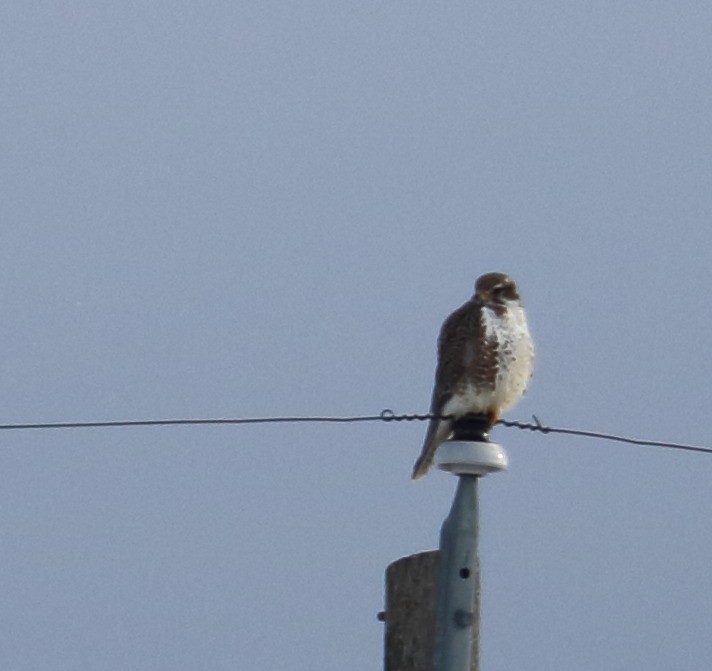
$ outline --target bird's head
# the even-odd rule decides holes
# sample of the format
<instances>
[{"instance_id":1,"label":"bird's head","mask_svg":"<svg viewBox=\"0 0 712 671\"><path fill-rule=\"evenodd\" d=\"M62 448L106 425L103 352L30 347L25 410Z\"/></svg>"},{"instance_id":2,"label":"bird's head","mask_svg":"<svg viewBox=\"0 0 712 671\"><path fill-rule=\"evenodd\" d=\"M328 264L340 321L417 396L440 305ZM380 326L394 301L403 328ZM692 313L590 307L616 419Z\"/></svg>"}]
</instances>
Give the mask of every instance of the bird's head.
<instances>
[{"instance_id":1,"label":"bird's head","mask_svg":"<svg viewBox=\"0 0 712 671\"><path fill-rule=\"evenodd\" d=\"M477 279L475 287L475 298L485 305L496 305L505 306L511 304L518 304L520 299L517 287L513 279L505 274L497 272L493 272L482 275Z\"/></svg>"}]
</instances>

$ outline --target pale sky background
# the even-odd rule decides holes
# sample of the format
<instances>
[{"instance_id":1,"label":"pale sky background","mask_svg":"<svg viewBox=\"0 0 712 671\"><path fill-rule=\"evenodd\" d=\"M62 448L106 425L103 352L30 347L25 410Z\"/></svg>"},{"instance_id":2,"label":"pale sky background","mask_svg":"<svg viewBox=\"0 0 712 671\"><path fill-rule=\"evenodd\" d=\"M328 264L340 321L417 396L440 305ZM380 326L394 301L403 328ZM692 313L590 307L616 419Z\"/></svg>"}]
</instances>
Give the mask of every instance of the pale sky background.
<instances>
[{"instance_id":1,"label":"pale sky background","mask_svg":"<svg viewBox=\"0 0 712 671\"><path fill-rule=\"evenodd\" d=\"M708 0L391 2L97 2L7 0L0 10L0 286L2 290L0 422L362 413L426 411L430 401L437 333L444 316L470 297L476 276L491 269L511 273L519 283L538 348L537 372L528 396L508 417L640 436L710 445L712 194L712 5ZM435 547L456 479L438 472L415 484L408 479L425 431L424 423L240 426L0 432L0 668L10 671L366 670L382 668L383 572L398 557ZM482 482L482 671L691 670L708 669L712 655L712 456L499 429L493 435L509 452L511 468Z\"/></svg>"}]
</instances>

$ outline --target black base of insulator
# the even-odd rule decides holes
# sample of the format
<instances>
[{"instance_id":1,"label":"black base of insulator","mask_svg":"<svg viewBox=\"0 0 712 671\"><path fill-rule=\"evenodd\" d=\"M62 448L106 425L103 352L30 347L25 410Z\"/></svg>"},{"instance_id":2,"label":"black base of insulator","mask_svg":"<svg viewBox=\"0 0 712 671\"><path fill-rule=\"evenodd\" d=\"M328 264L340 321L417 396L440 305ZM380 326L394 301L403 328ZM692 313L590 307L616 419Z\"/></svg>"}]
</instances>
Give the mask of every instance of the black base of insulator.
<instances>
[{"instance_id":1,"label":"black base of insulator","mask_svg":"<svg viewBox=\"0 0 712 671\"><path fill-rule=\"evenodd\" d=\"M453 440L463 441L484 442L490 442L489 431L492 427L489 417L485 415L469 414L453 422Z\"/></svg>"}]
</instances>

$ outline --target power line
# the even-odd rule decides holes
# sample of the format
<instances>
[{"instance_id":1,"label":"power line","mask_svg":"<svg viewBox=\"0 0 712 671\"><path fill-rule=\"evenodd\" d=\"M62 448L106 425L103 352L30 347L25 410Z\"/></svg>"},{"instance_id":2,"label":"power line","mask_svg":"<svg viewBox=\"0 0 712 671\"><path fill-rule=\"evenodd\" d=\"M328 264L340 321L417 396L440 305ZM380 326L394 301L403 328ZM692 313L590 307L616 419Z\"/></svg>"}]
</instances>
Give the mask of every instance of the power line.
<instances>
[{"instance_id":1,"label":"power line","mask_svg":"<svg viewBox=\"0 0 712 671\"><path fill-rule=\"evenodd\" d=\"M232 418L161 419L153 420L123 420L80 422L59 422L0 424L0 430L55 429L78 428L158 426L182 425L252 424L271 423L341 423L365 421L377 421L385 419L380 415L373 416L355 416L351 417L325 416L294 416L272 417Z\"/></svg>"},{"instance_id":2,"label":"power line","mask_svg":"<svg viewBox=\"0 0 712 671\"><path fill-rule=\"evenodd\" d=\"M213 418L97 421L83 422L55 422L0 424L0 430L78 429L87 428L163 426L178 425L224 425L286 423L349 423L378 421L391 422L414 421L428 421L432 419L452 419L452 416L441 416L430 413L420 414L395 414L391 409L386 409L377 415L337 416L284 416L237 418ZM506 427L543 433L543 434L556 433L588 437L644 446L660 447L712 454L712 448L671 442L632 438L609 433L543 425L534 414L532 423L500 419L497 423Z\"/></svg>"},{"instance_id":3,"label":"power line","mask_svg":"<svg viewBox=\"0 0 712 671\"><path fill-rule=\"evenodd\" d=\"M609 433L558 427L544 426L534 414L532 423L500 419L496 423L506 427L539 432L544 434L556 433L589 437L637 445L659 447L706 453L712 453L712 448L671 442L632 438ZM381 418L385 421L403 421L428 420L433 418L450 419L450 416L436 416L429 414L394 415L391 410L384 410L381 414Z\"/></svg>"},{"instance_id":4,"label":"power line","mask_svg":"<svg viewBox=\"0 0 712 671\"><path fill-rule=\"evenodd\" d=\"M543 426L534 414L535 423L526 423L518 421L499 420L497 423L507 427L513 427L525 430L537 431L545 434L550 433L556 433L596 438L613 441L637 445L659 447L706 453L712 453L712 448L678 443L632 438L608 433L566 428Z\"/></svg>"}]
</instances>

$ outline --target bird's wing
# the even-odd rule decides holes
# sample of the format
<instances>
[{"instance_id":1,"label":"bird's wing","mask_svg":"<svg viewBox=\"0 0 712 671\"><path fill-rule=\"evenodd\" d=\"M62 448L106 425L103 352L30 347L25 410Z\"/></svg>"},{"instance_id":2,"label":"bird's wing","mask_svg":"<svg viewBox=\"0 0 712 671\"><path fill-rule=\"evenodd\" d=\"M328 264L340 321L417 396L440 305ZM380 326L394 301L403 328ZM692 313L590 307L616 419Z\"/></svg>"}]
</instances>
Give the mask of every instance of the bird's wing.
<instances>
[{"instance_id":1,"label":"bird's wing","mask_svg":"<svg viewBox=\"0 0 712 671\"><path fill-rule=\"evenodd\" d=\"M438 343L438 360L430 412L434 415L441 414L447 402L451 399L469 366L476 357L475 347L478 340L480 325L478 306L471 299L448 317L441 328ZM417 479L426 474L431 465L438 446L451 435L452 420L434 418L430 420L421 454L414 467L412 478Z\"/></svg>"}]
</instances>

